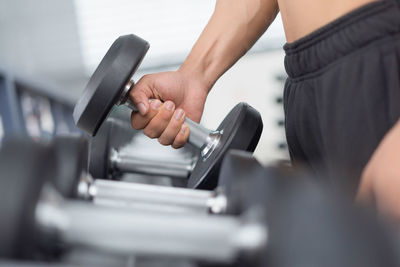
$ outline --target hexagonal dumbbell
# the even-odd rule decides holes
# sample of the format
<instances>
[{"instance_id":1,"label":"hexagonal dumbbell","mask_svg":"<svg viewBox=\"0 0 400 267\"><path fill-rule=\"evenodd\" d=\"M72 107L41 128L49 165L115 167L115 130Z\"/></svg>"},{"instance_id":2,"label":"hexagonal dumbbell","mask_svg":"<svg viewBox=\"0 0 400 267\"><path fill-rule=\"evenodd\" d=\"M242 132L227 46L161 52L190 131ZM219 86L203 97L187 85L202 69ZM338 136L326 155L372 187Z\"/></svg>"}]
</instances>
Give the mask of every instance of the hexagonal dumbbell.
<instances>
[{"instance_id":1,"label":"hexagonal dumbbell","mask_svg":"<svg viewBox=\"0 0 400 267\"><path fill-rule=\"evenodd\" d=\"M75 107L73 115L77 126L89 134L94 136L111 110L116 105L125 105L134 111L138 111L137 107L133 104L129 97L129 92L134 84L132 77L143 59L149 47L146 41L135 35L126 35L118 38L112 45L93 74ZM260 137L263 125L260 114L247 104L241 103L234 107L215 131L207 129L186 117L185 122L190 128L188 143L198 149L199 158L189 178L188 186L192 188L212 189L217 186L217 179L220 166L225 153L230 149L237 149L249 151L254 151Z\"/></svg>"},{"instance_id":2,"label":"hexagonal dumbbell","mask_svg":"<svg viewBox=\"0 0 400 267\"><path fill-rule=\"evenodd\" d=\"M248 185L252 183L253 177L264 171L262 165L247 152L232 150L224 160L227 167L221 169L218 187L214 190L198 190L165 186L142 184L111 180L93 179L87 170L88 142L86 138L78 136L57 136L54 141L57 163L57 173L54 177L55 188L66 198L90 200L97 204L109 206L121 206L144 210L163 211L178 213L187 212L202 214L217 214L221 213L236 214L240 212L241 199L247 195ZM233 160L233 158L240 158L240 160Z\"/></svg>"}]
</instances>

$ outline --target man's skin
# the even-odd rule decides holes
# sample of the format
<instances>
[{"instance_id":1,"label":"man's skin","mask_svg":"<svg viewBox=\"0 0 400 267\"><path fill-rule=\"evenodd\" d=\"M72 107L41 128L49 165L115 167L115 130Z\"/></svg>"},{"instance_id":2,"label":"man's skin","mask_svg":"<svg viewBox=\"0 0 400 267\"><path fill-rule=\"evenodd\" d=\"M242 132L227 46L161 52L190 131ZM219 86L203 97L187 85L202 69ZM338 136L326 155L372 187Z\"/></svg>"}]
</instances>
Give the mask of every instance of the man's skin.
<instances>
[{"instance_id":1,"label":"man's skin","mask_svg":"<svg viewBox=\"0 0 400 267\"><path fill-rule=\"evenodd\" d=\"M184 123L184 117L187 116L195 121L200 121L207 95L218 78L234 64L238 59L244 55L267 29L280 10L282 18L287 42L293 42L351 11L374 0L221 0L217 0L215 11L185 61L177 71L152 74L144 76L134 87L131 91L131 98L141 112L132 114L132 124L135 129L142 129L147 136L158 139L161 144L178 148L184 145L189 135L189 129ZM394 217L400 218L400 151L400 121L382 142L366 168L361 181L357 199L364 203L372 199L376 200L381 211Z\"/></svg>"},{"instance_id":2,"label":"man's skin","mask_svg":"<svg viewBox=\"0 0 400 267\"><path fill-rule=\"evenodd\" d=\"M372 156L363 173L357 196L357 201L363 203L374 205L380 213L386 217L395 221L400 227L400 121L398 121L396 125L388 132Z\"/></svg>"}]
</instances>

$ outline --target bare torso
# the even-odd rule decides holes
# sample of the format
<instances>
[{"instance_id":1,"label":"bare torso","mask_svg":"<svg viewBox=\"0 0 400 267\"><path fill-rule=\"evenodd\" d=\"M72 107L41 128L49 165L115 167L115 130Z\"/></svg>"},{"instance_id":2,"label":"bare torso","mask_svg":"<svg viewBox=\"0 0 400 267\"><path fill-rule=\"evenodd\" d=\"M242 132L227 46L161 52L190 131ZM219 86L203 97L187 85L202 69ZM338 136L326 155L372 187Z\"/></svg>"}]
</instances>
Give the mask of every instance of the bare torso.
<instances>
[{"instance_id":1,"label":"bare torso","mask_svg":"<svg viewBox=\"0 0 400 267\"><path fill-rule=\"evenodd\" d=\"M278 0L280 10L284 26L287 42L292 42L310 33L349 12L361 6L373 1L378 1L376 0Z\"/></svg>"}]
</instances>

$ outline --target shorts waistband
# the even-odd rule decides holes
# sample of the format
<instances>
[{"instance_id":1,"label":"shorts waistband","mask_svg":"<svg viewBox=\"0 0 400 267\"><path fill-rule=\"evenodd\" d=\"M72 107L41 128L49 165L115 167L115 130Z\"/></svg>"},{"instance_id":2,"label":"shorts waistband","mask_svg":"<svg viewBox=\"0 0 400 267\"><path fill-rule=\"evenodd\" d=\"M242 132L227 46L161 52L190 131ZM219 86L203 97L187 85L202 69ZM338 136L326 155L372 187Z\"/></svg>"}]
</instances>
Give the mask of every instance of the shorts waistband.
<instances>
[{"instance_id":1,"label":"shorts waistband","mask_svg":"<svg viewBox=\"0 0 400 267\"><path fill-rule=\"evenodd\" d=\"M398 0L383 0L381 1L373 2L359 8L328 24L308 35L292 43L284 44L285 55L285 68L290 78L295 78L312 73L340 58L371 42L400 32L400 5Z\"/></svg>"}]
</instances>

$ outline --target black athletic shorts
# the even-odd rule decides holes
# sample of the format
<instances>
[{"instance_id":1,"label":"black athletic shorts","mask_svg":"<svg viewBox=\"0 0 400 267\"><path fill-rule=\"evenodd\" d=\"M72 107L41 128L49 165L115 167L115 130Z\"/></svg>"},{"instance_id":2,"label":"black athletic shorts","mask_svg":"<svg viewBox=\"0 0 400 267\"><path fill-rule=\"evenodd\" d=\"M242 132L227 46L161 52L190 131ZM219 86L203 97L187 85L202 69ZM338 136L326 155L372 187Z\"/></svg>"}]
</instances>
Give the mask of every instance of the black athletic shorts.
<instances>
[{"instance_id":1,"label":"black athletic shorts","mask_svg":"<svg viewBox=\"0 0 400 267\"><path fill-rule=\"evenodd\" d=\"M284 107L286 119L286 135L291 158L294 164L301 162L316 172L318 177L327 181L332 185L349 188L351 193L355 192L363 169L374 151L388 130L396 123L400 116L400 2L395 0L384 0L368 4L342 17L301 39L283 47L286 53L285 67L289 77L286 83L284 93Z\"/></svg>"}]
</instances>

